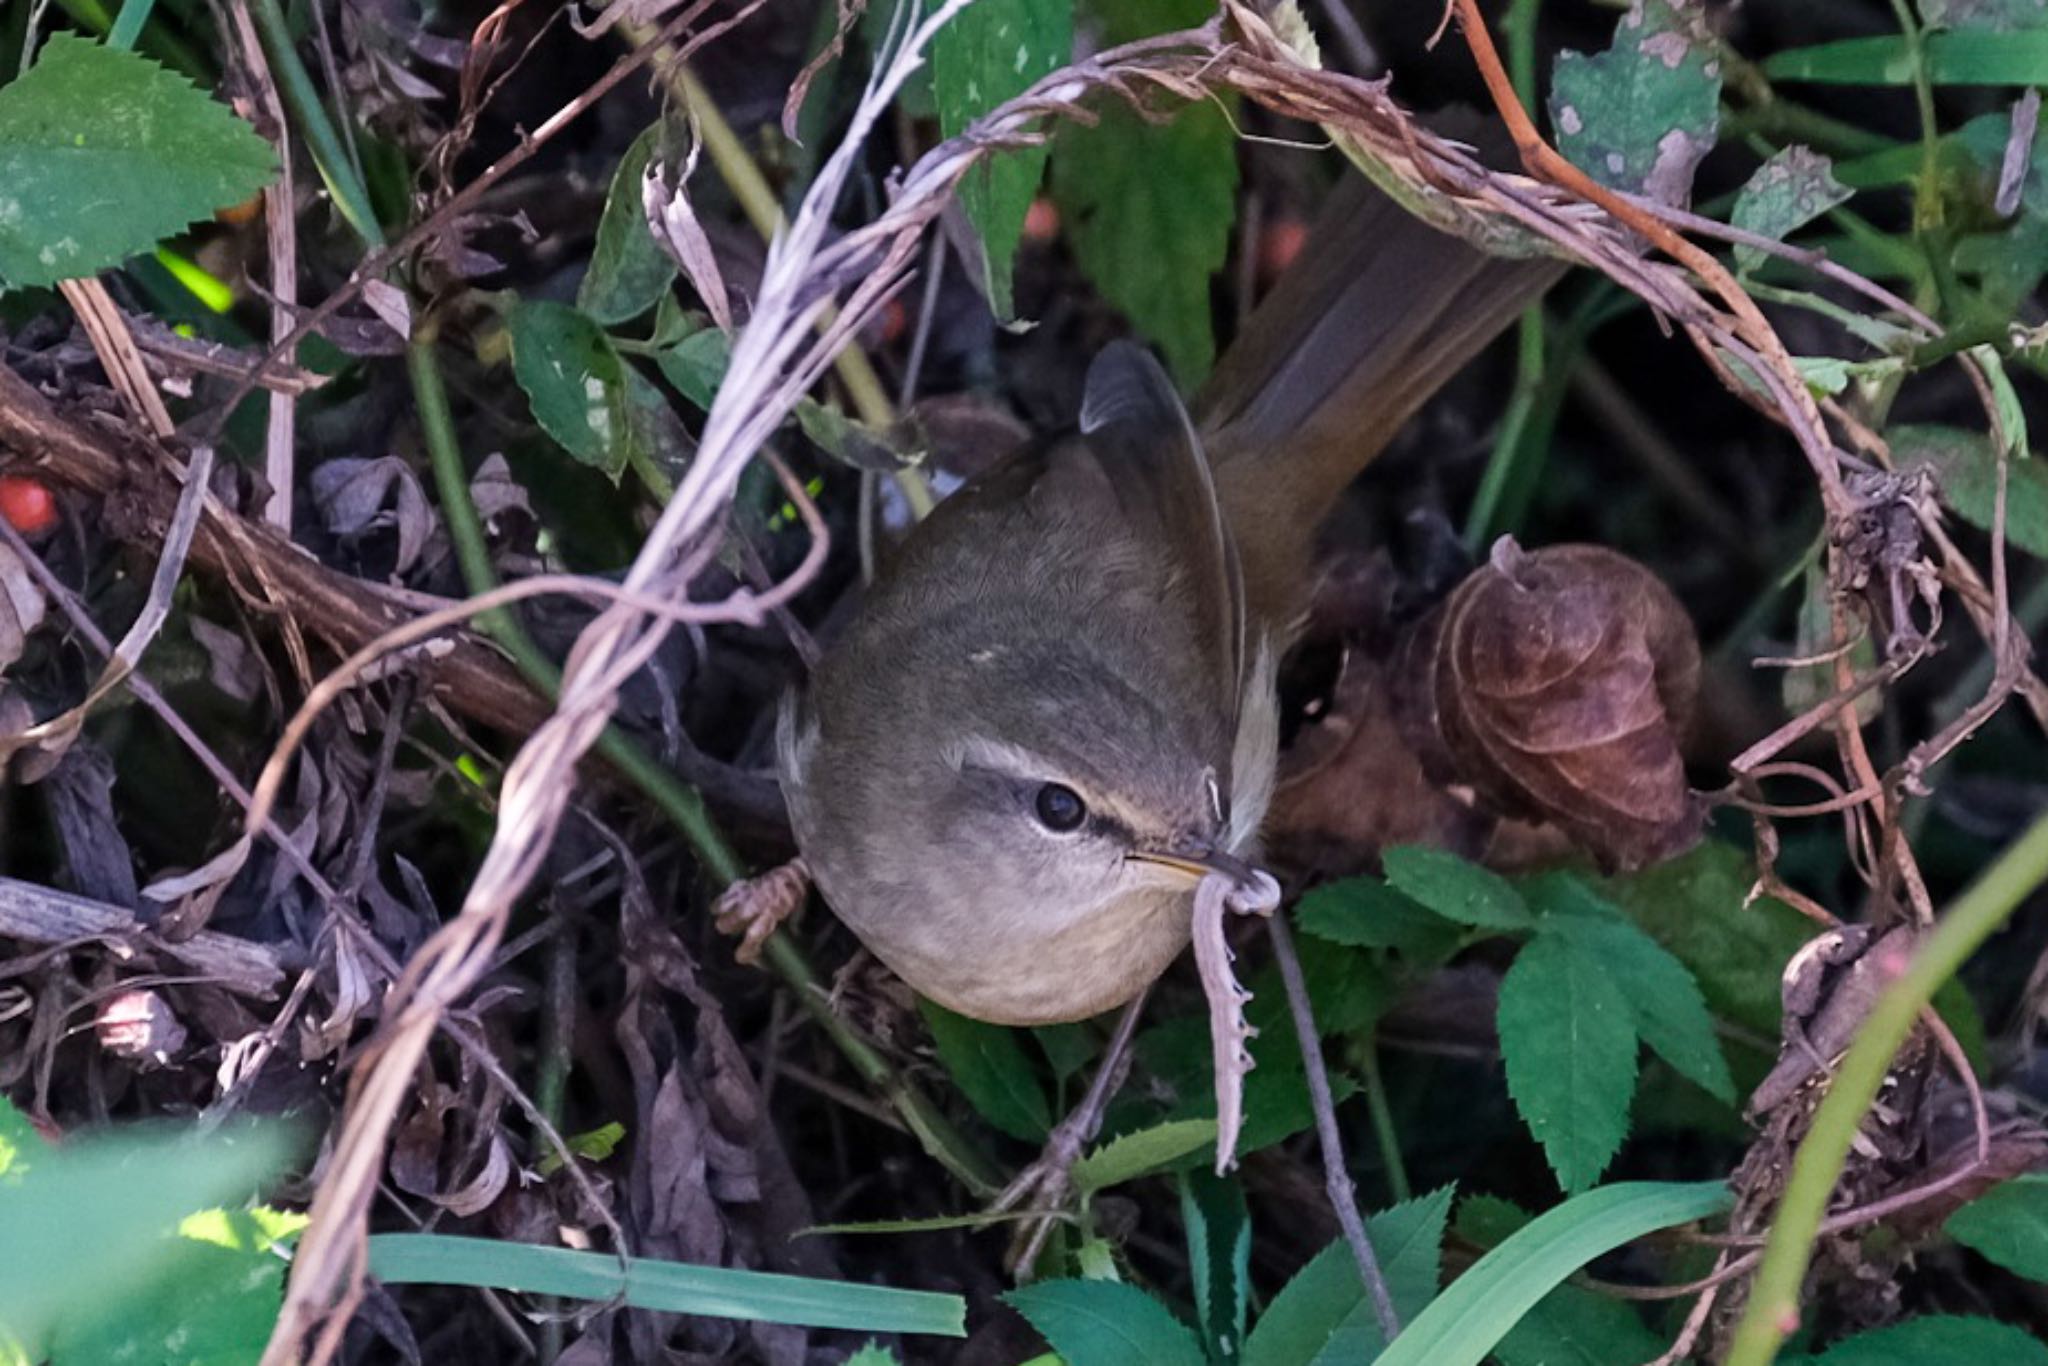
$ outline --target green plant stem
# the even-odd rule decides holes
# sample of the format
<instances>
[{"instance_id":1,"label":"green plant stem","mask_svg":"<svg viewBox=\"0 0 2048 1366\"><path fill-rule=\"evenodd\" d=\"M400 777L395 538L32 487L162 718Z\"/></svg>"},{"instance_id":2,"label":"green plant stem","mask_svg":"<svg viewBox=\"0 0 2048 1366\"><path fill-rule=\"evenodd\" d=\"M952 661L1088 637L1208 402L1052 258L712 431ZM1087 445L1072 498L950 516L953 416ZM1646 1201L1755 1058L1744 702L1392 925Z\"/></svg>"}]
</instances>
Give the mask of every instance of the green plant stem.
<instances>
[{"instance_id":1,"label":"green plant stem","mask_svg":"<svg viewBox=\"0 0 2048 1366\"><path fill-rule=\"evenodd\" d=\"M805 955L786 935L775 935L765 947L769 966L793 991L864 1081L883 1092L930 1155L979 1194L997 1186L988 1163L927 1097L896 1072L872 1045L832 1012ZM421 429L444 518L466 588L475 596L498 586L483 526L468 487L468 477L430 333L423 331L408 343L407 362ZM595 748L676 826L711 877L721 888L741 879L747 870L710 815L700 795L657 762L615 726L607 726ZM367 207L368 199L289 36L276 0L251 0L252 11L281 89L322 174L335 189L337 202ZM511 615L501 609L478 614L477 625L507 650L523 673L550 699L559 693L559 672ZM381 247L384 236L373 215L357 216L344 212L369 247Z\"/></svg>"},{"instance_id":2,"label":"green plant stem","mask_svg":"<svg viewBox=\"0 0 2048 1366\"><path fill-rule=\"evenodd\" d=\"M1354 1052L1354 1062L1363 1076L1367 1105L1386 1175L1391 1202L1399 1205L1412 1197L1412 1191L1380 1065L1377 1038L1367 1037L1360 1042Z\"/></svg>"},{"instance_id":3,"label":"green plant stem","mask_svg":"<svg viewBox=\"0 0 2048 1366\"><path fill-rule=\"evenodd\" d=\"M162 24L131 37L130 44L146 54L159 59L203 86L212 86L216 74L207 56ZM113 15L101 0L58 0L59 7L75 22L90 32L111 37L125 17L125 9L141 3L140 18L135 25L139 31L154 0L129 0L121 16Z\"/></svg>"},{"instance_id":4,"label":"green plant stem","mask_svg":"<svg viewBox=\"0 0 2048 1366\"><path fill-rule=\"evenodd\" d=\"M279 90L296 121L322 178L340 213L368 247L376 251L388 244L365 188L354 170L308 72L298 56L278 0L249 0L249 5Z\"/></svg>"},{"instance_id":5,"label":"green plant stem","mask_svg":"<svg viewBox=\"0 0 2048 1366\"><path fill-rule=\"evenodd\" d=\"M1825 1209L1858 1130L1888 1072L1895 1055L1936 990L1949 981L1968 958L2048 876L2048 815L2040 816L1947 912L1900 977L1882 993L1833 1077L1805 1140L1801 1143L1751 1290L1750 1301L1725 1361L1726 1366L1767 1366L1799 1318L1799 1295Z\"/></svg>"},{"instance_id":6,"label":"green plant stem","mask_svg":"<svg viewBox=\"0 0 2048 1366\"><path fill-rule=\"evenodd\" d=\"M783 221L781 205L755 162L704 86L684 62L664 53L653 64L695 118L706 149L743 212L764 240L771 240ZM894 425L897 414L877 373L862 348L850 341L834 359L833 366L860 421L880 433ZM896 470L895 477L916 518L921 520L936 505L928 482L919 469ZM621 26L631 42L645 42L653 30L629 22ZM838 315L830 306L820 316L819 328L829 327Z\"/></svg>"}]
</instances>

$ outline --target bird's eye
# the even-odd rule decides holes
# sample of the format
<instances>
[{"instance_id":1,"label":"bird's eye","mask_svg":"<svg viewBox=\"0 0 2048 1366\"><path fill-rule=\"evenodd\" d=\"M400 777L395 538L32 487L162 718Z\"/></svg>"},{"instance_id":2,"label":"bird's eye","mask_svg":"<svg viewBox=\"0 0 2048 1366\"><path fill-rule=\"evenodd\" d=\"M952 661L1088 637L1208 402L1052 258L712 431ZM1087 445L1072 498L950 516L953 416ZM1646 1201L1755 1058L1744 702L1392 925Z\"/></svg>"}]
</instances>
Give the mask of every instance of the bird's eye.
<instances>
[{"instance_id":1,"label":"bird's eye","mask_svg":"<svg viewBox=\"0 0 2048 1366\"><path fill-rule=\"evenodd\" d=\"M1046 783L1039 788L1035 797L1035 811L1037 818L1047 829L1059 833L1069 833L1079 828L1087 817L1087 808L1081 797L1069 787L1056 783Z\"/></svg>"}]
</instances>

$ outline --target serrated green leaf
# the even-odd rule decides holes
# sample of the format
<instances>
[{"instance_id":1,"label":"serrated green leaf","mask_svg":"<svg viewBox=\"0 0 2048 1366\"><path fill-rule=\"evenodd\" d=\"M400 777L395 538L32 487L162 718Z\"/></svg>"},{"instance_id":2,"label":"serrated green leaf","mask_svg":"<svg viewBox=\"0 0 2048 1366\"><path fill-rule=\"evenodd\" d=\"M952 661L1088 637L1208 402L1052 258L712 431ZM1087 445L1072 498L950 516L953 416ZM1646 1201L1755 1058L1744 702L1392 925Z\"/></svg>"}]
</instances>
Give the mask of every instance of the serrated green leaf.
<instances>
[{"instance_id":1,"label":"serrated green leaf","mask_svg":"<svg viewBox=\"0 0 2048 1366\"><path fill-rule=\"evenodd\" d=\"M2048 1176L2034 1174L2003 1182L1955 1212L1944 1225L1948 1235L2015 1274L2039 1281L2048 1281Z\"/></svg>"},{"instance_id":2,"label":"serrated green leaf","mask_svg":"<svg viewBox=\"0 0 2048 1366\"><path fill-rule=\"evenodd\" d=\"M1244 1366L1337 1366L1341 1363L1370 1361L1383 1345L1376 1314L1365 1291L1349 1244L1339 1237L1303 1266L1273 1300L1245 1342ZM1367 1232L1398 1315L1404 1323L1421 1313L1436 1295L1440 1277L1441 1247L1454 1188L1447 1186L1368 1218Z\"/></svg>"},{"instance_id":3,"label":"serrated green leaf","mask_svg":"<svg viewBox=\"0 0 2048 1366\"><path fill-rule=\"evenodd\" d=\"M1076 1189L1084 1194L1101 1190L1165 1168L1189 1155L1213 1147L1216 1140L1216 1122L1212 1117L1171 1120L1120 1136L1100 1146L1076 1162L1069 1175Z\"/></svg>"},{"instance_id":4,"label":"serrated green leaf","mask_svg":"<svg viewBox=\"0 0 2048 1366\"><path fill-rule=\"evenodd\" d=\"M1625 1138L1637 1070L1637 1039L1630 1003L1599 962L1562 935L1544 935L1524 946L1500 986L1497 1020L1510 1094L1568 1195L1584 1191L1596 1181Z\"/></svg>"},{"instance_id":5,"label":"serrated green leaf","mask_svg":"<svg viewBox=\"0 0 2048 1366\"><path fill-rule=\"evenodd\" d=\"M576 308L601 324L617 324L632 319L656 304L676 275L676 264L653 240L643 208L642 181L645 170L662 145L666 125L658 122L641 133L629 146L614 171L598 227L589 267L577 290Z\"/></svg>"},{"instance_id":6,"label":"serrated green leaf","mask_svg":"<svg viewBox=\"0 0 2048 1366\"><path fill-rule=\"evenodd\" d=\"M933 1034L941 1063L977 1113L1002 1132L1029 1142L1043 1139L1051 1127L1051 1115L1044 1091L1014 1030L967 1018L930 1001L920 1001L921 1012Z\"/></svg>"},{"instance_id":7,"label":"serrated green leaf","mask_svg":"<svg viewBox=\"0 0 2048 1366\"><path fill-rule=\"evenodd\" d=\"M1207 1366L1205 1355L1194 1333L1164 1306L1131 1285L1106 1280L1055 1280L1022 1287L1002 1297L1021 1313L1070 1366Z\"/></svg>"},{"instance_id":8,"label":"serrated green leaf","mask_svg":"<svg viewBox=\"0 0 2048 1366\"><path fill-rule=\"evenodd\" d=\"M1236 1362L1243 1344L1247 1305L1250 1224L1243 1188L1234 1177L1218 1177L1212 1169L1197 1167L1180 1175L1181 1206L1187 1238L1199 1332L1211 1361Z\"/></svg>"},{"instance_id":9,"label":"serrated green leaf","mask_svg":"<svg viewBox=\"0 0 2048 1366\"><path fill-rule=\"evenodd\" d=\"M60 31L50 34L33 68L0 90L0 280L17 287L46 285L107 270L226 205L238 204L262 188L277 171L270 146L230 110L185 80L144 57Z\"/></svg>"},{"instance_id":10,"label":"serrated green leaf","mask_svg":"<svg viewBox=\"0 0 2048 1366\"><path fill-rule=\"evenodd\" d=\"M845 1366L902 1366L901 1361L893 1351L869 1339L859 1351L847 1359Z\"/></svg>"},{"instance_id":11,"label":"serrated green leaf","mask_svg":"<svg viewBox=\"0 0 2048 1366\"><path fill-rule=\"evenodd\" d=\"M1487 929L1520 930L1534 927L1534 920L1520 894L1504 877L1443 850L1416 846L1398 846L1385 851L1382 858L1387 880L1394 888L1437 915L1458 923Z\"/></svg>"},{"instance_id":12,"label":"serrated green leaf","mask_svg":"<svg viewBox=\"0 0 2048 1366\"><path fill-rule=\"evenodd\" d=\"M2048 1366L2048 1345L2024 1330L1992 1319L1966 1316L1931 1315L1867 1332L1835 1345L1809 1361L1809 1366L1993 1366Z\"/></svg>"},{"instance_id":13,"label":"serrated green leaf","mask_svg":"<svg viewBox=\"0 0 2048 1366\"><path fill-rule=\"evenodd\" d=\"M1681 961L1696 980L1711 1011L1763 1037L1777 1038L1781 1012L1781 975L1786 962L1813 934L1811 922L1787 905L1769 897L1746 901L1757 874L1747 854L1725 843L1710 840L1677 859L1640 872L1601 881L1598 889Z\"/></svg>"},{"instance_id":14,"label":"serrated green leaf","mask_svg":"<svg viewBox=\"0 0 2048 1366\"><path fill-rule=\"evenodd\" d=\"M1434 962L1454 949L1464 936L1461 928L1380 879L1362 876L1343 879L1311 890L1302 897L1295 910L1296 923L1304 933L1330 942L1353 947L1390 949L1419 962Z\"/></svg>"},{"instance_id":15,"label":"serrated green leaf","mask_svg":"<svg viewBox=\"0 0 2048 1366\"><path fill-rule=\"evenodd\" d=\"M1624 1183L1584 1193L1543 1214L1481 1258L1408 1324L1374 1366L1478 1366L1523 1316L1566 1278L1598 1256L1653 1231L1717 1214L1732 1207L1733 1197L1721 1182L1692 1184Z\"/></svg>"},{"instance_id":16,"label":"serrated green leaf","mask_svg":"<svg viewBox=\"0 0 2048 1366\"><path fill-rule=\"evenodd\" d=\"M1638 1036L1678 1072L1723 1102L1734 1102L1734 1085L1697 982L1682 963L1641 929L1621 916L1617 909L1599 903L1594 894L1575 878L1559 877L1530 890L1531 901L1543 911L1542 932L1560 934L1598 965L1626 998ZM1586 898L1598 908L1592 912L1572 904L1570 898Z\"/></svg>"},{"instance_id":17,"label":"serrated green leaf","mask_svg":"<svg viewBox=\"0 0 2048 1366\"><path fill-rule=\"evenodd\" d=\"M1781 148L1753 173L1739 193L1730 218L1734 225L1779 241L1851 197L1852 192L1835 180L1830 159L1804 146L1794 145ZM1761 249L1739 244L1733 250L1740 270L1752 271L1768 259Z\"/></svg>"},{"instance_id":18,"label":"serrated green leaf","mask_svg":"<svg viewBox=\"0 0 2048 1366\"><path fill-rule=\"evenodd\" d=\"M1929 33L1923 36L1925 70L1933 85L2028 85L2048 83L2048 31L2004 33L1964 30ZM1775 80L1904 87L1913 83L1913 65L1907 40L1901 35L1849 39L1774 53L1761 64L1765 75Z\"/></svg>"},{"instance_id":19,"label":"serrated green leaf","mask_svg":"<svg viewBox=\"0 0 2048 1366\"><path fill-rule=\"evenodd\" d=\"M2010 33L2048 28L2048 0L1919 0L1918 7L1926 26L1935 29L1971 29L1993 32Z\"/></svg>"},{"instance_id":20,"label":"serrated green leaf","mask_svg":"<svg viewBox=\"0 0 2048 1366\"><path fill-rule=\"evenodd\" d=\"M617 480L629 460L637 420L629 394L626 366L602 328L575 309L557 302L520 300L507 317L515 378L527 395L536 422L571 456Z\"/></svg>"},{"instance_id":21,"label":"serrated green leaf","mask_svg":"<svg viewBox=\"0 0 2048 1366\"><path fill-rule=\"evenodd\" d=\"M1700 16L1694 0L1638 0L1618 24L1611 47L1599 55L1561 52L1554 67L1550 111L1559 151L1593 178L1610 187L1644 194L1674 206L1688 201L1694 170L1715 143L1721 82L1719 64L1700 37Z\"/></svg>"},{"instance_id":22,"label":"serrated green leaf","mask_svg":"<svg viewBox=\"0 0 2048 1366\"><path fill-rule=\"evenodd\" d=\"M937 36L932 47L932 80L943 134L951 138L965 129L972 121L1071 60L1073 35L1071 0L979 0L956 16ZM983 244L986 293L995 314L1004 320L1012 316L1011 269L1028 210L1043 175L1047 152L1043 146L999 153L973 167L960 185L960 199Z\"/></svg>"},{"instance_id":23,"label":"serrated green leaf","mask_svg":"<svg viewBox=\"0 0 2048 1366\"><path fill-rule=\"evenodd\" d=\"M1050 182L1065 234L1079 264L1095 287L1163 351L1178 384L1191 391L1207 373L1215 352L1209 297L1210 280L1226 259L1236 206L1237 169L1234 133L1220 108L1199 102L1180 110L1167 125L1155 125L1116 105L1103 108L1097 126L1062 125L1055 140ZM1097 0L1104 45L1112 45L1204 22L1213 10L1206 0Z\"/></svg>"},{"instance_id":24,"label":"serrated green leaf","mask_svg":"<svg viewBox=\"0 0 2048 1366\"><path fill-rule=\"evenodd\" d=\"M1965 520L1988 531L1995 517L1999 458L1988 436L1953 427L1908 425L1894 428L1889 434L1900 467L1924 466L1934 473L1946 502ZM2048 559L2048 462L2032 458L2007 461L2006 536L2011 545Z\"/></svg>"}]
</instances>

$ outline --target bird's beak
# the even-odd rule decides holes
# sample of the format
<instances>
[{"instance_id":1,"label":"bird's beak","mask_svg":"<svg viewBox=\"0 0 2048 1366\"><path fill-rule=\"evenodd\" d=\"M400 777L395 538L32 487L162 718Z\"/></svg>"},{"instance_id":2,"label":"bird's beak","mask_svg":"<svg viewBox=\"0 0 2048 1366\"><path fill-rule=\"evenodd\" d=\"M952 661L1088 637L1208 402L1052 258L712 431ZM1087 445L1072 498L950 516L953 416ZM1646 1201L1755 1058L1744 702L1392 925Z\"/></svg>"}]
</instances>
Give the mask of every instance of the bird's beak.
<instances>
[{"instance_id":1,"label":"bird's beak","mask_svg":"<svg viewBox=\"0 0 2048 1366\"><path fill-rule=\"evenodd\" d=\"M1164 848L1139 848L1126 856L1133 860L1165 867L1184 874L1193 882L1213 873L1224 875L1240 886L1251 884L1259 878L1258 872L1244 861L1222 851L1205 845L1185 844Z\"/></svg>"}]
</instances>

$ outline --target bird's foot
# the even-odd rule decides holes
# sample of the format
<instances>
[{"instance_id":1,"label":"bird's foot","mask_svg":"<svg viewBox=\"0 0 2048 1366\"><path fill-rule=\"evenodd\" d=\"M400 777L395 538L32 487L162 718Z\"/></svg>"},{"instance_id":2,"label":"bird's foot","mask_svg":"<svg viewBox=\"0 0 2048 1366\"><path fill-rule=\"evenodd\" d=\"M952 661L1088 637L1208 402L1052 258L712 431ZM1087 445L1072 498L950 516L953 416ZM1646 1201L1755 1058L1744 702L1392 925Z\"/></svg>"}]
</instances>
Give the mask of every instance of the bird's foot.
<instances>
[{"instance_id":1,"label":"bird's foot","mask_svg":"<svg viewBox=\"0 0 2048 1366\"><path fill-rule=\"evenodd\" d=\"M768 938L803 907L812 883L809 869L801 857L751 878L735 882L718 897L712 908L716 928L722 933L741 937L734 956L742 964L756 963Z\"/></svg>"}]
</instances>

